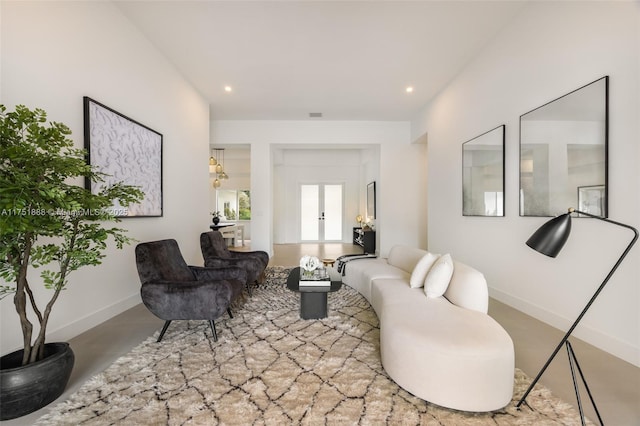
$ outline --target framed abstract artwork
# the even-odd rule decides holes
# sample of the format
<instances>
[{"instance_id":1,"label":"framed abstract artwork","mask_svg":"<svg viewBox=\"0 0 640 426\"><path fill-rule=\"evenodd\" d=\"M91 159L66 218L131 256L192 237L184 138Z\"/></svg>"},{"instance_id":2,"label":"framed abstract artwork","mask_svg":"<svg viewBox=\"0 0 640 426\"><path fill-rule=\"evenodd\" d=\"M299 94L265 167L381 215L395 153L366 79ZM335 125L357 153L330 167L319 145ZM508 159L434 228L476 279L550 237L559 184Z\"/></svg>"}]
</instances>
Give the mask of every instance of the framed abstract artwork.
<instances>
[{"instance_id":1,"label":"framed abstract artwork","mask_svg":"<svg viewBox=\"0 0 640 426\"><path fill-rule=\"evenodd\" d=\"M104 174L102 182L86 182L87 188L94 193L99 193L101 189L119 182L139 187L144 192L144 199L139 203L126 206L114 205L112 213L119 217L158 217L163 215L162 174L162 151L163 135L90 98L84 96L84 130L85 148L88 152L89 163L99 172Z\"/></svg>"},{"instance_id":2,"label":"framed abstract artwork","mask_svg":"<svg viewBox=\"0 0 640 426\"><path fill-rule=\"evenodd\" d=\"M578 187L578 205L577 210L594 215L603 217L604 216L606 195L604 185L594 185L590 186L584 186ZM586 217L588 216L578 214L578 217Z\"/></svg>"}]
</instances>

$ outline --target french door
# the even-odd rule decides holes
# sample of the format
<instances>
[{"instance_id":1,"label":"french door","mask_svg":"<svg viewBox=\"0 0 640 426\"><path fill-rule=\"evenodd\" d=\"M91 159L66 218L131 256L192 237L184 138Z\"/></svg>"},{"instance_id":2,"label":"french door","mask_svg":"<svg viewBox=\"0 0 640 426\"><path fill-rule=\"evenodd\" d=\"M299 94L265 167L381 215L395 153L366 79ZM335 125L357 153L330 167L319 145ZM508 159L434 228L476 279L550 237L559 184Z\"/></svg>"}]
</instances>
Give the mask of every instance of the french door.
<instances>
[{"instance_id":1,"label":"french door","mask_svg":"<svg viewBox=\"0 0 640 426\"><path fill-rule=\"evenodd\" d=\"M300 184L300 240L312 242L337 241L342 241L343 207L343 184Z\"/></svg>"}]
</instances>

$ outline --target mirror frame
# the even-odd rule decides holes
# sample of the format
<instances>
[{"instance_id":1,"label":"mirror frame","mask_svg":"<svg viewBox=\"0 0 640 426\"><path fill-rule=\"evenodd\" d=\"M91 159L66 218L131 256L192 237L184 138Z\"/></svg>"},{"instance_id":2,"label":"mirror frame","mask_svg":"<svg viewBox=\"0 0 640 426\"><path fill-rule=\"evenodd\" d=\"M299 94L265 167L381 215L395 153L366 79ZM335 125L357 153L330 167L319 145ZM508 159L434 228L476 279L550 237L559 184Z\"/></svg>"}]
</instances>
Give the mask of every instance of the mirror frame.
<instances>
[{"instance_id":1,"label":"mirror frame","mask_svg":"<svg viewBox=\"0 0 640 426\"><path fill-rule=\"evenodd\" d=\"M584 185L591 186L605 187L602 192L604 195L600 203L601 217L608 218L608 150L609 106L609 76L605 76L593 81L521 115L519 122L519 157L520 161L519 168L519 216L547 217L552 217L558 214L565 212L567 208L572 207L580 210L578 195L579 191L575 188L571 191L567 190L564 195L575 199L567 205L561 208L557 207L559 211L549 211L539 214L526 214L524 210L525 196L523 188L523 160L524 162L523 153L523 142L523 122L527 115L546 107L550 106L557 102L577 93L595 84L604 82L604 95L603 99L598 99L598 102L603 102L604 112L603 140L604 158L603 170L604 174L604 183L600 182L589 182L582 185L578 185L578 189ZM552 189L553 183L550 178L547 194L563 194L559 191L553 192ZM549 136L552 140L554 134L552 129ZM547 154L547 165L549 162L549 154ZM536 191L529 197L535 197ZM548 206L549 210L555 207ZM566 168L570 168L567 163Z\"/></svg>"},{"instance_id":2,"label":"mirror frame","mask_svg":"<svg viewBox=\"0 0 640 426\"><path fill-rule=\"evenodd\" d=\"M368 183L367 188L367 217L374 219L376 218L376 185L375 181Z\"/></svg>"},{"instance_id":3,"label":"mirror frame","mask_svg":"<svg viewBox=\"0 0 640 426\"><path fill-rule=\"evenodd\" d=\"M505 217L505 133L506 125L503 124L490 130L467 141L462 144L462 212L463 216L490 217ZM467 197L465 196L471 189L467 187L466 181L470 178L467 173L470 168L466 163L466 157L465 152L470 152L469 148L475 144L481 144L486 137L494 136L494 132L501 140L500 146L501 176L501 194L502 192L501 208L496 210L496 214L479 214L469 213L469 210L472 210L472 206L467 206Z\"/></svg>"}]
</instances>

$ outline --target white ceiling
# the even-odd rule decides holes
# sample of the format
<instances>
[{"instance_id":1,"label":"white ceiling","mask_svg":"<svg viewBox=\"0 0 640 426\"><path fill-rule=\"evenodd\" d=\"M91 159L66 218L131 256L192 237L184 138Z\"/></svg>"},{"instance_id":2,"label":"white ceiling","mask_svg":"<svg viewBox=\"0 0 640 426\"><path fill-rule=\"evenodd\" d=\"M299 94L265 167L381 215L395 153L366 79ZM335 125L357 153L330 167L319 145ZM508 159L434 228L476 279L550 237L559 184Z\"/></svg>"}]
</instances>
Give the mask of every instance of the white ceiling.
<instances>
[{"instance_id":1,"label":"white ceiling","mask_svg":"<svg viewBox=\"0 0 640 426\"><path fill-rule=\"evenodd\" d=\"M310 112L322 112L325 120L409 120L437 94L524 6L522 1L288 1L115 1L117 6L177 68L210 103L212 119L307 120ZM410 85L416 89L408 95L404 89ZM225 84L234 88L230 94L224 91Z\"/></svg>"}]
</instances>

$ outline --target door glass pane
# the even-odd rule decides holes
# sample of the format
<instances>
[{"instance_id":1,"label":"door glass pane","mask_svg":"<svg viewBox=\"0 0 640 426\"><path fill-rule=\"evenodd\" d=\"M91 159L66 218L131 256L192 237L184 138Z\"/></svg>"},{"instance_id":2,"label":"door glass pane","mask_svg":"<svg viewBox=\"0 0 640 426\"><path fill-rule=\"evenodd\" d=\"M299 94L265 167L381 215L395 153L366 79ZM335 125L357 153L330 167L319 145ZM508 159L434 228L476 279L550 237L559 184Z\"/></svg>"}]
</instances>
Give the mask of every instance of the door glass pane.
<instances>
[{"instance_id":1,"label":"door glass pane","mask_svg":"<svg viewBox=\"0 0 640 426\"><path fill-rule=\"evenodd\" d=\"M324 211L325 215L324 226L324 240L332 241L337 240L342 240L342 185L324 185Z\"/></svg>"},{"instance_id":2,"label":"door glass pane","mask_svg":"<svg viewBox=\"0 0 640 426\"><path fill-rule=\"evenodd\" d=\"M317 241L319 238L319 185L301 185L301 240L306 241Z\"/></svg>"},{"instance_id":3,"label":"door glass pane","mask_svg":"<svg viewBox=\"0 0 640 426\"><path fill-rule=\"evenodd\" d=\"M223 220L237 220L237 201L236 197L237 195L235 190L225 190L217 189L217 206L220 212L224 216Z\"/></svg>"},{"instance_id":4,"label":"door glass pane","mask_svg":"<svg viewBox=\"0 0 640 426\"><path fill-rule=\"evenodd\" d=\"M243 190L238 192L239 217L239 220L251 220L251 211L250 190Z\"/></svg>"}]
</instances>

